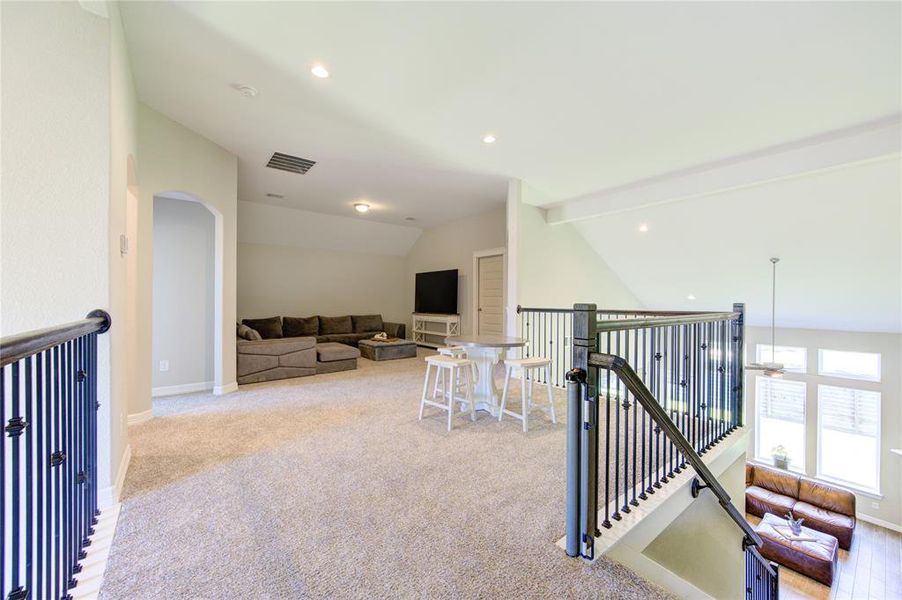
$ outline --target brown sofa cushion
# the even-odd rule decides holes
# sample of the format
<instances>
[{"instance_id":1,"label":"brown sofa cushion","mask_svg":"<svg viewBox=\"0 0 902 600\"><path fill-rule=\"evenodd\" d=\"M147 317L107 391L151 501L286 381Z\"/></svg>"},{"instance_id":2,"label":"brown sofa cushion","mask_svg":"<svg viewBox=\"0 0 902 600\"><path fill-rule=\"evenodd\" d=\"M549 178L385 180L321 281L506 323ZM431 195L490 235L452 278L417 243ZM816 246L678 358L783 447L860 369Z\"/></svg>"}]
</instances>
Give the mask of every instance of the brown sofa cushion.
<instances>
[{"instance_id":1,"label":"brown sofa cushion","mask_svg":"<svg viewBox=\"0 0 902 600\"><path fill-rule=\"evenodd\" d=\"M856 502L855 495L851 492L829 484L813 480L803 476L800 481L798 500L830 511L851 517L855 517Z\"/></svg>"},{"instance_id":2,"label":"brown sofa cushion","mask_svg":"<svg viewBox=\"0 0 902 600\"><path fill-rule=\"evenodd\" d=\"M308 318L301 318L283 317L282 329L284 337L293 337L314 336L318 335L319 319L316 315Z\"/></svg>"},{"instance_id":3,"label":"brown sofa cushion","mask_svg":"<svg viewBox=\"0 0 902 600\"><path fill-rule=\"evenodd\" d=\"M341 334L352 333L352 320L350 316L330 317L319 316L319 335Z\"/></svg>"},{"instance_id":4,"label":"brown sofa cushion","mask_svg":"<svg viewBox=\"0 0 902 600\"><path fill-rule=\"evenodd\" d=\"M762 518L768 512L783 517L791 510L796 503L796 499L791 497L775 493L769 490L756 486L752 486L746 489L746 512Z\"/></svg>"},{"instance_id":5,"label":"brown sofa cushion","mask_svg":"<svg viewBox=\"0 0 902 600\"><path fill-rule=\"evenodd\" d=\"M353 328L353 333L374 332L379 332L383 331L383 323L382 316L377 314L378 315L356 315L352 316Z\"/></svg>"},{"instance_id":6,"label":"brown sofa cushion","mask_svg":"<svg viewBox=\"0 0 902 600\"><path fill-rule=\"evenodd\" d=\"M372 332L368 333L348 333L342 334L320 335L316 338L318 343L328 343L333 342L346 344L357 348L358 342L362 339L372 338L373 334Z\"/></svg>"},{"instance_id":7,"label":"brown sofa cushion","mask_svg":"<svg viewBox=\"0 0 902 600\"><path fill-rule=\"evenodd\" d=\"M759 465L755 465L752 474L752 485L798 500L799 494L800 476L793 473L769 467Z\"/></svg>"},{"instance_id":8,"label":"brown sofa cushion","mask_svg":"<svg viewBox=\"0 0 902 600\"><path fill-rule=\"evenodd\" d=\"M246 325L260 333L263 339L273 339L283 337L281 318L277 316L263 319L243 319L242 324Z\"/></svg>"},{"instance_id":9,"label":"brown sofa cushion","mask_svg":"<svg viewBox=\"0 0 902 600\"><path fill-rule=\"evenodd\" d=\"M812 529L834 536L838 541L841 548L846 549L850 548L855 525L855 518L835 512L804 502L797 502L793 507L793 515L797 518L805 518L804 524Z\"/></svg>"},{"instance_id":10,"label":"brown sofa cushion","mask_svg":"<svg viewBox=\"0 0 902 600\"><path fill-rule=\"evenodd\" d=\"M360 358L360 351L356 348L344 344L334 343L317 343L316 349L318 362L327 362L354 359Z\"/></svg>"}]
</instances>

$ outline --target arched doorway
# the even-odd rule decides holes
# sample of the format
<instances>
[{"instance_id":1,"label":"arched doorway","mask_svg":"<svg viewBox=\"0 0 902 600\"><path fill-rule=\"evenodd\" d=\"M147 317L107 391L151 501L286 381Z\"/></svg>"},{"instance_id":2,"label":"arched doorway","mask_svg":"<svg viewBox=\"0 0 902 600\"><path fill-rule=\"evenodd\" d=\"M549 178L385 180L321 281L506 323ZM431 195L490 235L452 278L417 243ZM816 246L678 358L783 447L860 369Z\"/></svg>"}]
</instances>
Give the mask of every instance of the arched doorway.
<instances>
[{"instance_id":1,"label":"arched doorway","mask_svg":"<svg viewBox=\"0 0 902 600\"><path fill-rule=\"evenodd\" d=\"M214 393L221 393L223 388L222 345L224 337L223 322L223 242L221 213L197 196L183 191L167 191L154 194L152 292L152 388L154 397L212 389Z\"/></svg>"}]
</instances>

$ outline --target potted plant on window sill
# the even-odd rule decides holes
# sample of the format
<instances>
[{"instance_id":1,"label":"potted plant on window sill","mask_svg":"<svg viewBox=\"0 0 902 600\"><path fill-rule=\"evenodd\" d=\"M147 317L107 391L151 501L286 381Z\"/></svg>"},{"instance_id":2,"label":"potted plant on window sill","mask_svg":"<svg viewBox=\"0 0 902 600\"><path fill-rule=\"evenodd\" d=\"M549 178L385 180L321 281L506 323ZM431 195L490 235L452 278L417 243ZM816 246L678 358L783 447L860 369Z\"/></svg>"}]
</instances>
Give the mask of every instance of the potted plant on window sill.
<instances>
[{"instance_id":1,"label":"potted plant on window sill","mask_svg":"<svg viewBox=\"0 0 902 600\"><path fill-rule=\"evenodd\" d=\"M789 469L790 458L786 449L783 445L779 445L773 448L772 453L773 463L776 468L785 470Z\"/></svg>"}]
</instances>

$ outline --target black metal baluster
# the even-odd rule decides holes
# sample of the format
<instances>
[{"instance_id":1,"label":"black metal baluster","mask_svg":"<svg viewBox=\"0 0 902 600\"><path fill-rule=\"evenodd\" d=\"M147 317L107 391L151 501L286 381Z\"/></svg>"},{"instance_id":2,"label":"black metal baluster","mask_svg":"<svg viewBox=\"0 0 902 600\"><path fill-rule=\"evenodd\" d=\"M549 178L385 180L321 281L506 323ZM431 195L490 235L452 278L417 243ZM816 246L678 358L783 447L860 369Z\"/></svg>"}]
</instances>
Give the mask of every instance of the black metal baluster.
<instances>
[{"instance_id":1,"label":"black metal baluster","mask_svg":"<svg viewBox=\"0 0 902 600\"><path fill-rule=\"evenodd\" d=\"M54 373L53 430L55 451L51 456L51 466L54 472L53 504L53 531L55 551L54 550L52 565L54 573L53 598L60 598L63 594L62 554L63 548L63 541L61 532L63 508L61 493L64 455L62 449L62 408L64 389L63 367L61 363L61 348L58 346L53 349Z\"/></svg>"},{"instance_id":2,"label":"black metal baluster","mask_svg":"<svg viewBox=\"0 0 902 600\"><path fill-rule=\"evenodd\" d=\"M44 376L44 354L40 353L35 356L36 362L35 366L36 370L35 421L38 424L34 452L36 463L36 539L37 547L35 565L35 583L34 588L36 596L40 597L44 595L43 567L44 535L45 526L44 521L44 484L45 462L43 458L43 452L45 433L48 421L44 412L45 397Z\"/></svg>"},{"instance_id":3,"label":"black metal baluster","mask_svg":"<svg viewBox=\"0 0 902 600\"><path fill-rule=\"evenodd\" d=\"M624 412L623 431L623 450L624 454L623 469L623 504L621 511L627 513L631 512L629 505L629 475L630 453L629 437L630 417L630 410L631 406L629 389L624 386L623 403ZM624 343L624 347L623 358L628 360L629 356L629 331L623 331Z\"/></svg>"},{"instance_id":4,"label":"black metal baluster","mask_svg":"<svg viewBox=\"0 0 902 600\"><path fill-rule=\"evenodd\" d=\"M91 455L91 478L92 500L91 505L93 513L92 525L96 525L100 514L98 498L98 477L97 434L97 419L99 407L97 400L97 333L91 334L89 373L91 385L91 392L89 400L89 408L92 426L91 431L92 452Z\"/></svg>"},{"instance_id":5,"label":"black metal baluster","mask_svg":"<svg viewBox=\"0 0 902 600\"><path fill-rule=\"evenodd\" d=\"M666 393L666 382L662 378L663 356L660 350L663 349L663 336L666 332L666 329L655 329L654 332L653 342L655 362L656 398L659 398L659 402L664 408L664 398L657 395ZM653 488L660 489L661 485L662 472L661 439L661 428L655 423L653 428L655 439L655 476L653 484Z\"/></svg>"},{"instance_id":6,"label":"black metal baluster","mask_svg":"<svg viewBox=\"0 0 902 600\"><path fill-rule=\"evenodd\" d=\"M66 385L67 391L64 403L65 419L65 443L67 460L64 465L66 478L64 490L65 498L65 528L64 532L66 543L65 565L66 569L66 590L75 587L74 570L76 537L74 529L74 505L75 467L77 460L75 456L73 440L74 420L72 415L75 395L74 375L74 346L71 341L66 343Z\"/></svg>"},{"instance_id":7,"label":"black metal baluster","mask_svg":"<svg viewBox=\"0 0 902 600\"><path fill-rule=\"evenodd\" d=\"M6 444L6 436L0 435L3 445L0 454L0 595L6 588L6 509L6 459L7 455ZM6 423L6 378L7 370L5 366L0 369L0 424Z\"/></svg>"},{"instance_id":8,"label":"black metal baluster","mask_svg":"<svg viewBox=\"0 0 902 600\"><path fill-rule=\"evenodd\" d=\"M605 509L605 517L602 525L606 528L611 528L610 517L610 447L611 425L611 386L610 381L611 375L611 371L605 371L606 388L605 417L606 422L605 426L606 430L605 437L605 475L604 479ZM611 354L611 333L606 331L606 353Z\"/></svg>"},{"instance_id":9,"label":"black metal baluster","mask_svg":"<svg viewBox=\"0 0 902 600\"><path fill-rule=\"evenodd\" d=\"M20 562L21 558L20 545L20 533L21 517L20 506L21 500L20 477L20 437L25 424L21 415L20 398L21 394L20 365L18 361L12 364L11 392L12 398L11 417L6 427L6 432L11 442L11 504L12 526L11 553L11 587L10 598L27 598L27 591L22 587L20 579L21 575Z\"/></svg>"},{"instance_id":10,"label":"black metal baluster","mask_svg":"<svg viewBox=\"0 0 902 600\"><path fill-rule=\"evenodd\" d=\"M621 382L618 376L617 381L615 408L615 427L614 432L615 438L614 449L615 453L614 470L614 495L615 509L612 518L616 520L621 520L619 500L620 489L619 485L621 433L620 428L621 403L620 398ZM619 357L621 348L621 333L616 331L616 345L615 354ZM610 376L610 370L607 375Z\"/></svg>"},{"instance_id":11,"label":"black metal baluster","mask_svg":"<svg viewBox=\"0 0 902 600\"><path fill-rule=\"evenodd\" d=\"M651 487L646 485L646 474L647 458L649 454L647 447L649 438L646 437L647 423L647 417L646 412L643 408L642 413L641 426L642 438L641 442L642 452L641 468L640 491L639 498L643 500L647 499L647 490ZM643 369L643 378L647 386L651 383L647 359L648 351L647 328L642 328L642 334L643 346L641 354Z\"/></svg>"},{"instance_id":12,"label":"black metal baluster","mask_svg":"<svg viewBox=\"0 0 902 600\"><path fill-rule=\"evenodd\" d=\"M638 413L641 407L638 401L633 396L633 411L632 464L632 497L631 504L638 507L638 502L636 493L637 481L637 461L638 451L637 447L638 437ZM638 355L639 349L638 330L632 330L633 340L633 363L638 368Z\"/></svg>"}]
</instances>

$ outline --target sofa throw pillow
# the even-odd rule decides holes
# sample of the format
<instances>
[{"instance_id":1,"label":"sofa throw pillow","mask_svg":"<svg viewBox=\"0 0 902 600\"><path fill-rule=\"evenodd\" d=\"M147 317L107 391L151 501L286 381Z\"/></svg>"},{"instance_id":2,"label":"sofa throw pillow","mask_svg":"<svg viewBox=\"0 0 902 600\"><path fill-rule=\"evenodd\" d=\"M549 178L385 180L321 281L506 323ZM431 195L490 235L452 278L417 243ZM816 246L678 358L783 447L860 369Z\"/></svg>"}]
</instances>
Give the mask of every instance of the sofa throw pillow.
<instances>
[{"instance_id":1,"label":"sofa throw pillow","mask_svg":"<svg viewBox=\"0 0 902 600\"><path fill-rule=\"evenodd\" d=\"M282 332L285 337L295 337L314 336L318 335L319 319L316 315L308 318L301 318L283 317L282 324Z\"/></svg>"},{"instance_id":2,"label":"sofa throw pillow","mask_svg":"<svg viewBox=\"0 0 902 600\"><path fill-rule=\"evenodd\" d=\"M356 315L352 316L353 328L353 333L379 332L383 331L383 323L382 316L377 314L378 315Z\"/></svg>"},{"instance_id":3,"label":"sofa throw pillow","mask_svg":"<svg viewBox=\"0 0 902 600\"><path fill-rule=\"evenodd\" d=\"M260 319L243 319L242 324L246 325L252 329L256 330L261 335L263 339L273 339L283 337L282 330L281 318L277 316L275 317Z\"/></svg>"},{"instance_id":4,"label":"sofa throw pillow","mask_svg":"<svg viewBox=\"0 0 902 600\"><path fill-rule=\"evenodd\" d=\"M319 316L319 334L322 335L339 334L352 333L352 320L350 316L330 317Z\"/></svg>"},{"instance_id":5,"label":"sofa throw pillow","mask_svg":"<svg viewBox=\"0 0 902 600\"><path fill-rule=\"evenodd\" d=\"M238 326L237 334L239 338L251 341L258 341L263 339L260 333L244 324Z\"/></svg>"}]
</instances>

